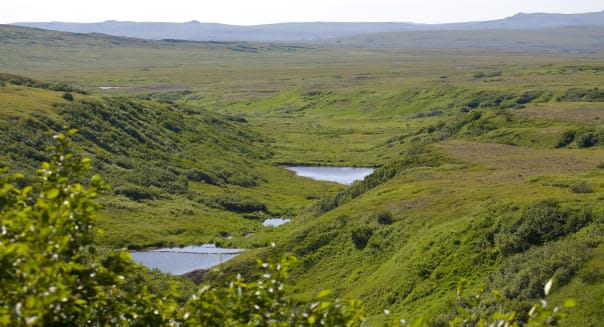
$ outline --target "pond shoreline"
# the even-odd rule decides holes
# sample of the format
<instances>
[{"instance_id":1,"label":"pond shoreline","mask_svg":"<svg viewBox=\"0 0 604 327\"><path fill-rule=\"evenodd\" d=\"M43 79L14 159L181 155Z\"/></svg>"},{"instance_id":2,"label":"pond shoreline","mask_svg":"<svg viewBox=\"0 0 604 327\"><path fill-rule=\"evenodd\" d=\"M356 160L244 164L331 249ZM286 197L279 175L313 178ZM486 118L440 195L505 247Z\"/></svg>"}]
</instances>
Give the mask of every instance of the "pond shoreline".
<instances>
[{"instance_id":1,"label":"pond shoreline","mask_svg":"<svg viewBox=\"0 0 604 327\"><path fill-rule=\"evenodd\" d=\"M341 184L349 185L356 181L362 180L367 176L371 174L375 171L375 168L369 167L352 167L348 166L344 167L330 166L282 166L287 170L292 171L299 176L310 178L316 180L333 182Z\"/></svg>"}]
</instances>

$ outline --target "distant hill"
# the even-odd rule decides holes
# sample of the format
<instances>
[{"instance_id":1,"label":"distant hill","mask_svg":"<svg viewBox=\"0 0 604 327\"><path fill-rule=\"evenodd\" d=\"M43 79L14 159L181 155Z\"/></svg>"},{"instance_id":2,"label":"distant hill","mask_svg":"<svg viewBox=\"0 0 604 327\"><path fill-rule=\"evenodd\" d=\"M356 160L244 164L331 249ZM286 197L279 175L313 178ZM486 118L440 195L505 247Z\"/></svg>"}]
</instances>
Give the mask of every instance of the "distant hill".
<instances>
[{"instance_id":1,"label":"distant hill","mask_svg":"<svg viewBox=\"0 0 604 327\"><path fill-rule=\"evenodd\" d=\"M365 23L306 22L298 23L287 23L244 26L209 23L202 23L195 21L182 23L142 22L131 22L109 21L96 23L30 22L15 23L15 25L78 33L101 33L110 35L132 37L147 39L171 39L201 41L224 41L285 42L315 41L353 36L358 34L410 31L429 30L471 30L494 29L535 29L577 26L599 26L604 27L604 12L577 14L547 14L543 13L527 14L519 14L503 19L490 21L447 24L422 24L389 22Z\"/></svg>"},{"instance_id":2,"label":"distant hill","mask_svg":"<svg viewBox=\"0 0 604 327\"><path fill-rule=\"evenodd\" d=\"M121 47L132 49L174 49L174 47L191 51L214 49L225 53L269 51L286 52L312 47L415 49L453 50L464 49L543 53L587 54L604 52L604 27L584 26L518 30L501 29L473 30L440 30L369 33L314 41L310 44L229 42L162 40L147 40L94 33L86 34L55 31L8 25L0 25L0 42L6 46L7 53L0 57L0 68L4 64L13 67L23 59L14 53L23 47L27 48L33 45L48 46L55 50L59 46L67 48L74 47L85 49ZM94 51L88 55L97 62L106 60L98 57ZM182 62L189 59L179 57Z\"/></svg>"},{"instance_id":3,"label":"distant hill","mask_svg":"<svg viewBox=\"0 0 604 327\"><path fill-rule=\"evenodd\" d=\"M573 27L584 26L597 26L604 27L604 11L599 12L576 14L531 13L520 13L504 19L488 21L432 25L438 29L456 29L465 30L488 29L538 29L575 26Z\"/></svg>"},{"instance_id":4,"label":"distant hill","mask_svg":"<svg viewBox=\"0 0 604 327\"><path fill-rule=\"evenodd\" d=\"M472 31L464 30L414 31L365 34L324 41L325 44L344 47L365 48L431 49L474 49L556 53L592 53L604 51L604 27L584 27L564 27L541 29L513 30L508 29L484 30L476 30Z\"/></svg>"},{"instance_id":5,"label":"distant hill","mask_svg":"<svg viewBox=\"0 0 604 327\"><path fill-rule=\"evenodd\" d=\"M366 33L390 32L419 29L419 25L404 23L329 23L325 22L307 23L289 23L247 26L230 25L211 23L202 23L195 21L183 23L129 22L108 21L97 23L63 23L59 22L41 23L18 23L14 25L77 33L99 33L117 36L122 36L156 40L169 39L200 41L238 41L265 42L280 41L285 42L314 41Z\"/></svg>"}]
</instances>

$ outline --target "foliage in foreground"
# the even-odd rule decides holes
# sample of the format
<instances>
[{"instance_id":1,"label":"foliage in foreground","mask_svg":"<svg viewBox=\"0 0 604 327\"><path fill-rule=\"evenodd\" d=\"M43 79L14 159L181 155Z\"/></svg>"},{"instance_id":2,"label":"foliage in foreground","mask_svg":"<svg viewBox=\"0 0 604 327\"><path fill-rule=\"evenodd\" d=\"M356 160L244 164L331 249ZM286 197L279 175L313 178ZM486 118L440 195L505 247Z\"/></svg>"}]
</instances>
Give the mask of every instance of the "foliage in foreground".
<instances>
[{"instance_id":1,"label":"foliage in foreground","mask_svg":"<svg viewBox=\"0 0 604 327\"><path fill-rule=\"evenodd\" d=\"M286 258L275 264L260 263L260 276L250 283L239 276L222 286L203 286L183 304L173 288L157 294L150 292L142 279L133 278L141 268L133 263L126 254L120 252L98 255L95 249L96 230L91 215L100 208L95 198L108 187L99 176L85 178L90 166L89 158L81 158L72 152L69 137L76 133L72 129L68 134L55 136L56 146L52 149L51 160L42 164L37 183L27 186L21 173L6 177L7 169L3 169L0 180L0 288L3 292L0 302L0 325L69 326L76 325L81 326L118 325L137 326L360 326L365 320L359 301L330 300L328 291L320 293L317 299L308 303L294 303L286 292L287 269L294 259ZM472 311L472 302L457 307L457 316L448 321L451 326L522 326L515 313L498 313L483 318ZM541 326L554 325L566 315L559 307L547 307L547 302L543 301L532 308L526 326ZM411 326L429 326L428 320L417 320ZM394 319L391 325L407 325L405 321ZM573 301L565 303L565 308L574 306ZM551 286L551 280L545 289L546 296Z\"/></svg>"}]
</instances>

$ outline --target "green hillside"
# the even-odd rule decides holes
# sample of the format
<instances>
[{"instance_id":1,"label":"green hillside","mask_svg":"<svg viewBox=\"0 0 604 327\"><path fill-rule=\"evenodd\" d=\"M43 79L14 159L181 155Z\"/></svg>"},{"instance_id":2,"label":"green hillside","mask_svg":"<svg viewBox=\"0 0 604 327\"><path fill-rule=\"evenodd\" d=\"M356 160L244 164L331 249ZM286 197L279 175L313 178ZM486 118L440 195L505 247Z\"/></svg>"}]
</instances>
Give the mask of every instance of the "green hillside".
<instances>
[{"instance_id":1,"label":"green hillside","mask_svg":"<svg viewBox=\"0 0 604 327\"><path fill-rule=\"evenodd\" d=\"M542 295L543 284L553 276L555 283L552 304L571 297L579 302L564 326L598 326L604 318L604 128L604 59L598 53L548 54L522 53L512 48L501 51L376 49L284 46L271 44L153 42L93 35L81 35L2 26L0 32L6 46L0 47L0 71L5 72L0 90L1 163L31 172L46 155L43 150L50 135L67 127L78 127L77 148L93 158L94 167L113 187L101 200L105 207L96 218L104 231L101 242L111 248L209 243L253 249L224 265L225 271L207 275L207 282L221 281L232 273L254 276L256 257L278 259L283 253L298 256L288 287L297 302L309 300L321 289L333 289L332 297L359 297L369 317L368 326L381 325L385 308L395 316L410 319L427 316L439 327L454 315L458 284L466 280L466 304L474 294L482 294L476 312L498 311L490 291L500 290L504 308L524 314ZM376 166L376 173L349 187L297 177L280 166L291 163L336 166ZM292 222L279 228L262 228L262 219L273 216L291 216Z\"/></svg>"},{"instance_id":2,"label":"green hillside","mask_svg":"<svg viewBox=\"0 0 604 327\"><path fill-rule=\"evenodd\" d=\"M338 186L309 182L265 163L270 156L264 137L250 130L245 119L212 113L205 110L130 98L114 97L110 98L73 93L74 101L64 100L65 92L23 85L27 80L18 76L4 75L6 81L0 91L2 102L1 140L3 164L14 169L33 169L46 159L45 148L51 135L67 128L77 127L80 131L76 141L81 150L93 158L96 171L104 176L112 186L112 194L104 199L106 208L100 219L108 245L136 247L205 242L221 242L228 236L242 237L261 228L262 218L274 215L293 214L310 201L305 198L307 193L320 195L331 190L338 190ZM300 190L290 190L282 186L294 182L301 184Z\"/></svg>"}]
</instances>

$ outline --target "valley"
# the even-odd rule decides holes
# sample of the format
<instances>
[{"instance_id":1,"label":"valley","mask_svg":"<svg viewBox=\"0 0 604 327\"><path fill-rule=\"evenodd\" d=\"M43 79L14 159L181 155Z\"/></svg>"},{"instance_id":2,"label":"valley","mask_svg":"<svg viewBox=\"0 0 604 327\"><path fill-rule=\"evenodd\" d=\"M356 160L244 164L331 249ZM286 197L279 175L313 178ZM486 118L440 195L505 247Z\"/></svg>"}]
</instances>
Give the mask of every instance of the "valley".
<instances>
[{"instance_id":1,"label":"valley","mask_svg":"<svg viewBox=\"0 0 604 327\"><path fill-rule=\"evenodd\" d=\"M52 135L67 128L78 128L74 141L78 150L92 158L93 168L113 187L99 198L104 207L95 218L103 233L97 238L104 248L138 250L212 243L225 248L249 249L205 275L205 282L220 282L233 272L253 276L256 258L275 259L288 254L298 257L288 285L295 301L307 302L323 289L332 289L331 297L359 297L372 327L385 323L384 309L407 320L428 317L440 327L452 316L459 283L464 279L468 295L482 294L481 310L489 313L490 291L500 289L504 307L524 313L542 296L542 287L551 276L556 280L553 302L573 297L578 303L563 326L598 326L604 318L604 95L604 52L596 49L578 53L454 49L446 46L440 49L368 48L351 41L337 46L318 44L158 41L47 31L0 25L0 140L2 165L34 174ZM350 185L304 178L284 168L291 166L376 168L372 174ZM190 282L178 277L152 275L149 280L168 280L191 287ZM262 225L269 218L291 219L277 228Z\"/></svg>"}]
</instances>

